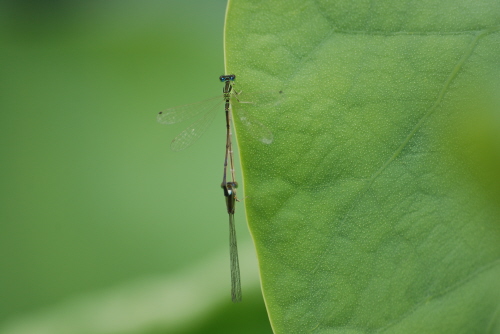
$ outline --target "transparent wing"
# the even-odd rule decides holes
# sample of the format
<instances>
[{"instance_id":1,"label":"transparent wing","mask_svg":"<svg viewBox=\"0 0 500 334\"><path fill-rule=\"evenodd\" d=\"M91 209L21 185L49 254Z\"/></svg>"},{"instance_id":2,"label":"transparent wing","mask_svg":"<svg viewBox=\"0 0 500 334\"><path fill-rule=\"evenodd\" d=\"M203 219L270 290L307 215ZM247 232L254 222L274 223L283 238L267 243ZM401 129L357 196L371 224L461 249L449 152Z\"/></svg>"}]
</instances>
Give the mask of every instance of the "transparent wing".
<instances>
[{"instance_id":1,"label":"transparent wing","mask_svg":"<svg viewBox=\"0 0 500 334\"><path fill-rule=\"evenodd\" d=\"M209 99L194 103L170 108L162 111L158 113L157 117L157 121L162 124L172 124L180 122L194 117L203 113L207 112L223 101L223 97L224 96L220 95Z\"/></svg>"},{"instance_id":2,"label":"transparent wing","mask_svg":"<svg viewBox=\"0 0 500 334\"><path fill-rule=\"evenodd\" d=\"M237 115L241 122L247 129L251 137L265 144L271 144L273 141L273 134L266 126L257 120L248 113L245 109L252 109L256 107L265 108L271 112L286 100L286 96L283 91L265 91L249 92L241 91L232 95L233 101L238 101L231 104L236 107L234 113Z\"/></svg>"},{"instance_id":3,"label":"transparent wing","mask_svg":"<svg viewBox=\"0 0 500 334\"><path fill-rule=\"evenodd\" d=\"M242 298L239 262L238 258L238 254L236 234L234 218L234 214L229 214L230 241L230 261L231 283L231 294L233 302L241 302Z\"/></svg>"},{"instance_id":4,"label":"transparent wing","mask_svg":"<svg viewBox=\"0 0 500 334\"><path fill-rule=\"evenodd\" d=\"M206 131L213 121L215 117L217 107L225 101L221 100L218 104L212 106L210 110L201 118L193 123L173 139L170 145L171 150L176 151L180 151L186 149L199 139Z\"/></svg>"},{"instance_id":5,"label":"transparent wing","mask_svg":"<svg viewBox=\"0 0 500 334\"><path fill-rule=\"evenodd\" d=\"M232 97L241 103L248 103L252 105L267 107L276 107L283 103L286 99L286 94L282 91L255 91L251 92L242 90L242 91L233 93Z\"/></svg>"},{"instance_id":6,"label":"transparent wing","mask_svg":"<svg viewBox=\"0 0 500 334\"><path fill-rule=\"evenodd\" d=\"M251 136L255 139L260 141L265 144L271 144L273 141L273 135L271 131L263 124L252 117L239 106L238 105L238 109L236 113L241 122L246 128Z\"/></svg>"}]
</instances>

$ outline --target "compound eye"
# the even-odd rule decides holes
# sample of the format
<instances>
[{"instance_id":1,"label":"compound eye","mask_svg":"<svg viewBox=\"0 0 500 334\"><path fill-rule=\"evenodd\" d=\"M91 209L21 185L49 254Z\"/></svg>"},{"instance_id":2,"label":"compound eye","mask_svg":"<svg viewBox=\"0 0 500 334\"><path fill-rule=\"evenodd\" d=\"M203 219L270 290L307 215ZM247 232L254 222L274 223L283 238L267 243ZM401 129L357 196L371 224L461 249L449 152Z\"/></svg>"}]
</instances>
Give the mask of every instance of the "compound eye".
<instances>
[{"instance_id":1,"label":"compound eye","mask_svg":"<svg viewBox=\"0 0 500 334\"><path fill-rule=\"evenodd\" d=\"M235 75L230 75L229 78L232 82L233 81L235 80Z\"/></svg>"},{"instance_id":2,"label":"compound eye","mask_svg":"<svg viewBox=\"0 0 500 334\"><path fill-rule=\"evenodd\" d=\"M219 79L221 82L225 82L226 80L225 76L221 75L219 78Z\"/></svg>"}]
</instances>

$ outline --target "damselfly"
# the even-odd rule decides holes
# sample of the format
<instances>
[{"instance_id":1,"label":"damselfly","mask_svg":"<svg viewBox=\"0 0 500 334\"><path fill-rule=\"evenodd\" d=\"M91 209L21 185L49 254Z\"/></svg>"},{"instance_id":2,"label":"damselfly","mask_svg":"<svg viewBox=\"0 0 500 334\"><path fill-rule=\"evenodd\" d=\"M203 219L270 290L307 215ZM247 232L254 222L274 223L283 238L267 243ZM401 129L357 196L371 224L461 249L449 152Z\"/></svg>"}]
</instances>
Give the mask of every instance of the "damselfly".
<instances>
[{"instance_id":1,"label":"damselfly","mask_svg":"<svg viewBox=\"0 0 500 334\"><path fill-rule=\"evenodd\" d=\"M254 103L251 101L240 101L239 97L242 92L236 92L233 87L236 75L224 75L219 78L221 82L225 83L222 96L215 97L204 101L168 109L160 112L157 117L159 123L166 124L173 124L202 114L202 116L173 139L170 146L172 150L177 151L185 149L193 144L206 131L213 120L220 105L225 102L224 108L226 119L226 142L223 177L221 185L223 190L226 204L226 208L229 216L230 250L231 292L233 302L237 302L241 301L241 287L236 235L234 220L235 206L237 200L236 191L238 184L235 177L233 157L231 124L232 110L231 103L235 102L246 103ZM237 114L241 122L248 130L251 136L266 144L270 144L273 140L272 134L264 125L248 116L240 107ZM230 181L227 180L227 173L228 161L230 169ZM280 91L276 96L283 94Z\"/></svg>"},{"instance_id":2,"label":"damselfly","mask_svg":"<svg viewBox=\"0 0 500 334\"><path fill-rule=\"evenodd\" d=\"M224 164L223 179L220 187L223 189L227 210L229 217L230 256L231 288L231 296L233 302L240 302L242 298L240 274L237 244L236 232L234 220L235 206L237 200L236 193L237 183L235 178L233 158L231 123L231 116L230 99L233 88L231 84L235 79L235 75L220 76L221 82L225 82L225 85L223 89L223 95L225 100L226 136L226 146ZM231 181L228 183L226 177L228 161L229 160L231 174Z\"/></svg>"}]
</instances>

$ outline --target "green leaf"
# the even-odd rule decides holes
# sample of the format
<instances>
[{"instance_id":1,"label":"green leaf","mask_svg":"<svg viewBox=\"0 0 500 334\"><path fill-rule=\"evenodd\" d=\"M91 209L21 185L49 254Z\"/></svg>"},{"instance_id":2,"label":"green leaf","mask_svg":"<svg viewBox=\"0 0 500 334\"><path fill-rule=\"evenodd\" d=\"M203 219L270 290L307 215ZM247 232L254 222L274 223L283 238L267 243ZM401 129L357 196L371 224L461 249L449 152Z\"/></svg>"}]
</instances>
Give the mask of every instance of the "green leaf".
<instances>
[{"instance_id":1,"label":"green leaf","mask_svg":"<svg viewBox=\"0 0 500 334\"><path fill-rule=\"evenodd\" d=\"M269 146L256 141L235 116L235 123L245 185L245 203L249 225L257 250L264 296L274 333L500 333L500 266L499 163L500 103L491 98L500 91L500 2L496 0L472 1L309 1L274 1L234 0L229 3L225 31L226 74L236 74L238 87L244 91L283 91L286 98L278 103L257 103L245 106L245 111L269 127L275 140ZM242 108L235 105L235 115Z\"/></svg>"}]
</instances>

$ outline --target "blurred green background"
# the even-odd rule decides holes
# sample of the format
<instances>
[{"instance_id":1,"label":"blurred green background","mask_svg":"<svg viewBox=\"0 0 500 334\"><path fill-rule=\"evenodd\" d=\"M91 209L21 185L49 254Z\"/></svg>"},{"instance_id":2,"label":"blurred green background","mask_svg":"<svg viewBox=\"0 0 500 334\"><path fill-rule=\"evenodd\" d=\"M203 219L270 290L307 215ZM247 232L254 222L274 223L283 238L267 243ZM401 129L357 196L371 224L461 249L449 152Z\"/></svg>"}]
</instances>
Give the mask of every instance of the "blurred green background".
<instances>
[{"instance_id":1,"label":"blurred green background","mask_svg":"<svg viewBox=\"0 0 500 334\"><path fill-rule=\"evenodd\" d=\"M87 296L88 310L98 309L91 303L105 303L109 291L118 288L118 295L130 288L140 295L152 277L158 280L191 277L200 290L213 290L215 285L224 287L221 296L202 301L209 304L194 323L191 318L188 332L221 333L228 317L233 318L232 333L256 332L240 320L246 317L260 326L260 332L270 332L256 277L256 264L243 264L244 303L232 306L230 299L227 216L220 186L224 148L224 126L222 113L200 141L187 150L173 153L169 149L170 140L187 125L166 126L156 123L157 112L168 107L193 102L219 94L222 89L217 77L223 73L223 30L226 0L71 1L67 0L38 1L13 0L0 2L0 119L1 152L0 267L0 332L9 334L12 327L43 317L48 309L54 322L58 322L59 310ZM238 236L242 250L250 249L250 239L240 204L237 219ZM179 293L175 300L164 301L172 305L196 302L197 297ZM166 323L157 325L153 319L144 328L155 329L154 333L173 332ZM214 281L204 280L205 270L215 272ZM211 270L206 268L207 258L216 259ZM121 332L147 332L122 326ZM123 321L117 311L116 325ZM81 333L101 332L96 328Z\"/></svg>"}]
</instances>

